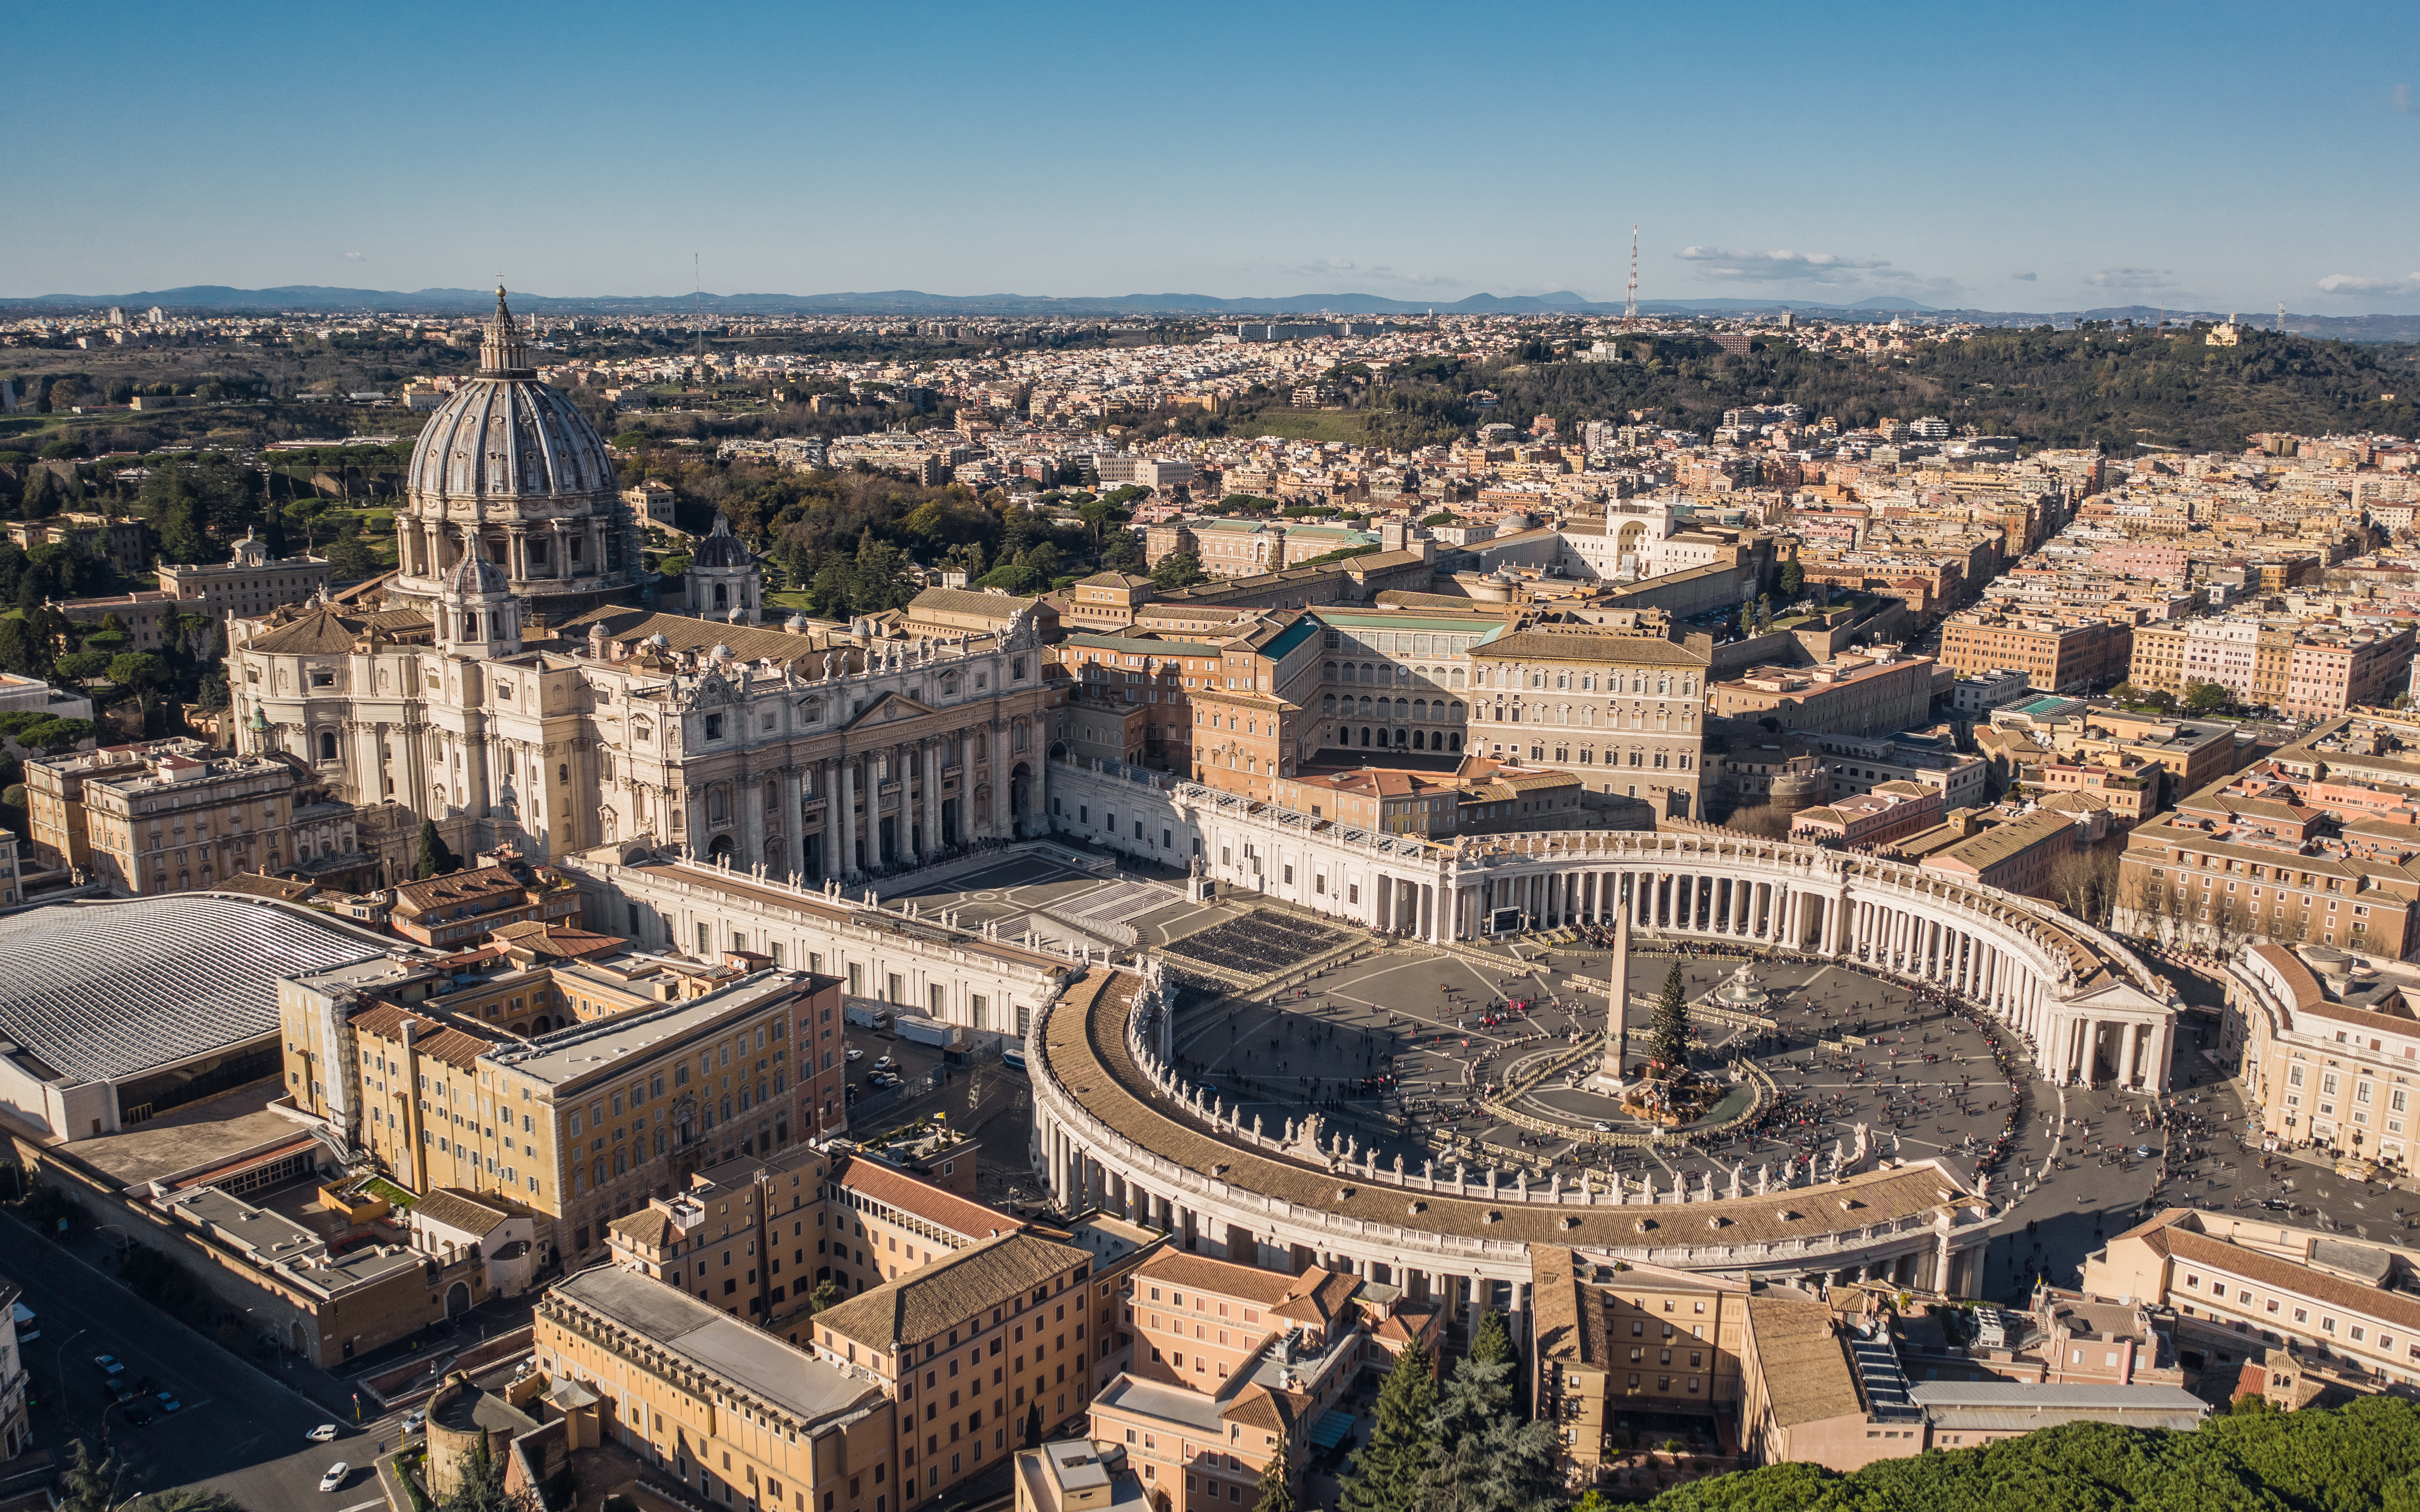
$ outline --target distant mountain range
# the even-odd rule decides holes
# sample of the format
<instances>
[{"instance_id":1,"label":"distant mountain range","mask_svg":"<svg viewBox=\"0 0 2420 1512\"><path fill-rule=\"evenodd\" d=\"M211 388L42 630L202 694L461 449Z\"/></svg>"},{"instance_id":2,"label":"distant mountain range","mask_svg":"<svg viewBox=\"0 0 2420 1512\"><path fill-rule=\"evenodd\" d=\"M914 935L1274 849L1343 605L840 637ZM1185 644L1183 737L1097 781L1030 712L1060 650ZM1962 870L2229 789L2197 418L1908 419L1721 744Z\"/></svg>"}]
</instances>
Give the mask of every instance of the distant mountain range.
<instances>
[{"instance_id":1,"label":"distant mountain range","mask_svg":"<svg viewBox=\"0 0 2420 1512\"><path fill-rule=\"evenodd\" d=\"M512 303L526 314L676 315L697 309L718 316L840 314L937 317L996 316L1087 317L1171 315L1201 316L1521 314L1620 315L1621 303L1589 301L1569 290L1525 296L1473 295L1450 302L1407 301L1357 292L1236 299L1179 293L1062 298L1008 294L950 296L908 290L798 295L781 294L556 297L515 292ZM221 285L191 285L116 295L54 295L0 300L0 309L86 310L113 306L225 313L283 311L392 313L448 316L481 313L493 307L491 291L438 287L407 292L306 285L241 289ZM1831 317L1882 318L1905 314L1993 324L2066 323L2077 319L2220 319L2222 313L2156 309L2141 305L2047 312L1941 309L1892 295L1849 304L1730 299L1641 301L1640 312L1654 315L1776 315L1785 310ZM2379 315L2346 316L2288 315L2288 326L2304 334L2356 341L2420 341L2420 316Z\"/></svg>"}]
</instances>

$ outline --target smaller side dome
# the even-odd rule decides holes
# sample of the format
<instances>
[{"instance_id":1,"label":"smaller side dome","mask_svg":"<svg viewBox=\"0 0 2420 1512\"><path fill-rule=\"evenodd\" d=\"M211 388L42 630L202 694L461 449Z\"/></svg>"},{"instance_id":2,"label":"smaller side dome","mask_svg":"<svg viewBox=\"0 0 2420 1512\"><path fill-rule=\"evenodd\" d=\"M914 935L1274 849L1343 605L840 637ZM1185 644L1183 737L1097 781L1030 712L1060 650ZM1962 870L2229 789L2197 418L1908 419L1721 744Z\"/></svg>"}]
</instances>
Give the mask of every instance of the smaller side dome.
<instances>
[{"instance_id":1,"label":"smaller side dome","mask_svg":"<svg viewBox=\"0 0 2420 1512\"><path fill-rule=\"evenodd\" d=\"M502 569L473 553L467 553L447 576L447 589L451 594L467 596L504 594L509 592L508 582Z\"/></svg>"},{"instance_id":2,"label":"smaller side dome","mask_svg":"<svg viewBox=\"0 0 2420 1512\"><path fill-rule=\"evenodd\" d=\"M693 568L721 568L746 569L754 566L753 558L745 546L731 534L727 517L717 511L710 532L693 550L690 564Z\"/></svg>"}]
</instances>

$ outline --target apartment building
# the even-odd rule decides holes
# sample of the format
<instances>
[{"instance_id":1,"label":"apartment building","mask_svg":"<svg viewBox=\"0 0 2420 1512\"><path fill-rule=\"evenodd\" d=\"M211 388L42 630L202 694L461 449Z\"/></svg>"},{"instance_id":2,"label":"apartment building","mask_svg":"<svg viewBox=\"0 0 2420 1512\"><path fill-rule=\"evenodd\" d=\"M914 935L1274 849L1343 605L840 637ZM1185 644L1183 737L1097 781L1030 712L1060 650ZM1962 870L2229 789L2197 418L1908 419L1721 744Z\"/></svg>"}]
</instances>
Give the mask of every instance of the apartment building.
<instances>
[{"instance_id":1,"label":"apartment building","mask_svg":"<svg viewBox=\"0 0 2420 1512\"><path fill-rule=\"evenodd\" d=\"M1992 775L1984 759L1958 750L1942 739L1921 735L1862 736L1824 731L1807 737L1820 756L1825 801L1873 792L1884 784L1905 782L1939 793L1942 811L1979 806L1988 800Z\"/></svg>"},{"instance_id":2,"label":"apartment building","mask_svg":"<svg viewBox=\"0 0 2420 1512\"><path fill-rule=\"evenodd\" d=\"M1635 1263L1618 1270L1567 1249L1539 1246L1532 1252L1533 1346L1529 1395L1537 1419L1556 1423L1566 1467L1590 1485L1600 1468L1628 1446L1613 1436L1622 1425L1700 1417L1706 1437L1720 1438L1715 1420L1730 1416L1741 1397L1740 1348L1749 1288L1745 1283Z\"/></svg>"},{"instance_id":3,"label":"apartment building","mask_svg":"<svg viewBox=\"0 0 2420 1512\"><path fill-rule=\"evenodd\" d=\"M609 1264L576 1273L546 1292L534 1319L535 1367L569 1399L595 1395L603 1437L671 1476L702 1506L745 1506L758 1512L892 1512L916 1499L914 1488L902 1485L896 1415L878 1383L764 1333L662 1282Z\"/></svg>"},{"instance_id":4,"label":"apartment building","mask_svg":"<svg viewBox=\"0 0 2420 1512\"><path fill-rule=\"evenodd\" d=\"M355 824L349 806L323 803L315 782L294 764L275 758L220 755L196 740L178 739L27 761L24 767L29 829L43 864L84 866L117 894L134 896L209 888L246 872L265 872L356 852Z\"/></svg>"},{"instance_id":5,"label":"apartment building","mask_svg":"<svg viewBox=\"0 0 2420 1512\"><path fill-rule=\"evenodd\" d=\"M1944 845L1922 847L1918 868L2022 895L2050 897L2053 869L2061 856L2074 854L2080 847L2073 817L2057 810L2043 808L1996 823Z\"/></svg>"},{"instance_id":6,"label":"apartment building","mask_svg":"<svg viewBox=\"0 0 2420 1512\"><path fill-rule=\"evenodd\" d=\"M1845 655L1826 663L1802 668L1759 667L1740 678L1714 683L1712 689L1714 714L1784 731L1826 731L1864 736L1900 731L1926 723L1935 692L1935 661L1927 657L1901 657L1894 648L1880 648L1869 655Z\"/></svg>"},{"instance_id":7,"label":"apartment building","mask_svg":"<svg viewBox=\"0 0 2420 1512\"><path fill-rule=\"evenodd\" d=\"M2307 630L2293 642L2278 708L2289 717L2310 720L2334 717L2353 707L2385 704L2401 687L2412 663L2413 631L2409 625L2396 629L2351 633Z\"/></svg>"},{"instance_id":8,"label":"apartment building","mask_svg":"<svg viewBox=\"0 0 2420 1512\"><path fill-rule=\"evenodd\" d=\"M2420 968L2390 959L2320 946L2263 943L2250 947L2230 971L2223 1044L2242 1047L2243 1074L2266 1136L2282 1143L2308 1145L2369 1159L2397 1172L2411 1167L2412 1099L2420 1085L2420 1030L2410 1005L2420 1000Z\"/></svg>"},{"instance_id":9,"label":"apartment building","mask_svg":"<svg viewBox=\"0 0 2420 1512\"><path fill-rule=\"evenodd\" d=\"M912 1496L932 1498L1006 1460L1038 1417L1042 1436L1055 1436L1083 1417L1093 1393L1087 1364L1095 1350L1115 1345L1102 1335L1114 1284L1094 1279L1094 1257L1084 1249L1034 1233L1014 1232L992 1238L814 1314L810 1345L816 1359L871 1381L894 1404L899 1422L899 1477Z\"/></svg>"},{"instance_id":10,"label":"apartment building","mask_svg":"<svg viewBox=\"0 0 2420 1512\"><path fill-rule=\"evenodd\" d=\"M454 1009L454 964L376 959L280 980L280 1011L287 1098L401 1184L419 1193L442 1185L512 1198L553 1222L552 1244L574 1260L604 1253L608 1223L685 1185L690 1173L745 1155L768 1155L843 1125L840 1065L817 1066L817 1033L841 1018L838 980L770 969L733 978L700 995L580 1022L569 982L551 972L493 985ZM557 1026L518 1035L499 1020L524 1009L542 1011Z\"/></svg>"},{"instance_id":11,"label":"apartment building","mask_svg":"<svg viewBox=\"0 0 2420 1512\"><path fill-rule=\"evenodd\" d=\"M29 1373L21 1358L24 1345L19 1335L15 1311L23 1293L19 1284L0 1276L0 1459L12 1460L32 1447L32 1431L27 1407Z\"/></svg>"},{"instance_id":12,"label":"apartment building","mask_svg":"<svg viewBox=\"0 0 2420 1512\"><path fill-rule=\"evenodd\" d=\"M2086 692L2109 686L2125 674L2131 657L2133 626L2095 617L2067 621L1976 609L1952 613L1942 625L1939 661L1958 675L1974 675L2002 668L2024 671L2032 687L2046 691Z\"/></svg>"},{"instance_id":13,"label":"apartment building","mask_svg":"<svg viewBox=\"0 0 2420 1512\"><path fill-rule=\"evenodd\" d=\"M2162 691L2180 699L2185 692L2186 653L2190 626L2183 623L2149 623L2134 626L2126 681L2144 693Z\"/></svg>"},{"instance_id":14,"label":"apartment building","mask_svg":"<svg viewBox=\"0 0 2420 1512\"><path fill-rule=\"evenodd\" d=\"M2286 698L2290 663L2297 635L2293 625L2273 620L2231 616L2193 621L2186 625L2181 682L2184 691L2203 682L2225 687L2235 702L2256 708L2276 708Z\"/></svg>"},{"instance_id":15,"label":"apartment building","mask_svg":"<svg viewBox=\"0 0 2420 1512\"><path fill-rule=\"evenodd\" d=\"M1883 845L1940 825L1943 813L1941 793L1907 781L1885 782L1868 792L1803 810L1792 816L1790 835L1793 841L1847 849Z\"/></svg>"},{"instance_id":16,"label":"apartment building","mask_svg":"<svg viewBox=\"0 0 2420 1512\"><path fill-rule=\"evenodd\" d=\"M1366 1301L1358 1277L1316 1267L1293 1274L1173 1251L1160 1251L1134 1269L1120 1312L1134 1339L1133 1365L1101 1391L1091 1406L1093 1440L1124 1447L1148 1496L1175 1512L1201 1512L1251 1501L1262 1472L1280 1452L1288 1455L1289 1475L1298 1474L1310 1453L1310 1428L1343 1399L1365 1370L1384 1370L1414 1338L1434 1347L1440 1316L1425 1303Z\"/></svg>"},{"instance_id":17,"label":"apartment building","mask_svg":"<svg viewBox=\"0 0 2420 1512\"><path fill-rule=\"evenodd\" d=\"M1664 817L1693 817L1699 811L1706 657L1667 640L1587 627L1539 626L1495 638L1472 648L1471 748L1497 759L1573 771L1592 788L1643 799Z\"/></svg>"},{"instance_id":18,"label":"apartment building","mask_svg":"<svg viewBox=\"0 0 2420 1512\"><path fill-rule=\"evenodd\" d=\"M2301 1366L2359 1391L2420 1389L2420 1284L2409 1253L2269 1221L2255 1224L2213 1212L2174 1207L2111 1239L2085 1263L2081 1288L2092 1297L2127 1298L2174 1314L2179 1351L2189 1365L2219 1369L2221 1351L2268 1365L2273 1400ZM2284 1405L2301 1405L2302 1398L2288 1394Z\"/></svg>"}]
</instances>

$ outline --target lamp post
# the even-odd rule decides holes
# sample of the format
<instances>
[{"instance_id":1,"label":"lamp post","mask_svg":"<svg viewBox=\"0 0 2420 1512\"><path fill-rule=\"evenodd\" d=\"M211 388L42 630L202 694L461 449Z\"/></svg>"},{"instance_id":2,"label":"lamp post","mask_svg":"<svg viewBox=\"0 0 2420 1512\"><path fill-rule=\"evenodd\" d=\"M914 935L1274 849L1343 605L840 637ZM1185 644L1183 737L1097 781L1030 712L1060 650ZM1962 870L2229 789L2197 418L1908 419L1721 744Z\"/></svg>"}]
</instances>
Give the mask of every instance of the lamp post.
<instances>
[{"instance_id":1,"label":"lamp post","mask_svg":"<svg viewBox=\"0 0 2420 1512\"><path fill-rule=\"evenodd\" d=\"M69 1389L67 1378L65 1374L64 1358L68 1349L76 1340L91 1330L85 1328L69 1336L59 1347L57 1352L59 1381L61 1396L60 1401L61 1411L71 1418L72 1414L69 1402Z\"/></svg>"}]
</instances>

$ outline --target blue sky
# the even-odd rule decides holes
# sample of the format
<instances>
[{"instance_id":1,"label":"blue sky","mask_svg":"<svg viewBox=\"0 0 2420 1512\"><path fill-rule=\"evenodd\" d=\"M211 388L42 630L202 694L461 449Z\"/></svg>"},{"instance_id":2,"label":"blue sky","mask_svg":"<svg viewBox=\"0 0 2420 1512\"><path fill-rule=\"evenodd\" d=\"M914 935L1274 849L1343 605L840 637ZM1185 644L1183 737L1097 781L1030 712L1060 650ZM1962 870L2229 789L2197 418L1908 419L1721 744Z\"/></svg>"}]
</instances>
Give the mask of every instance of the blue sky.
<instances>
[{"instance_id":1,"label":"blue sky","mask_svg":"<svg viewBox=\"0 0 2420 1512\"><path fill-rule=\"evenodd\" d=\"M2034 310L2120 303L2338 313L2420 310L2420 6L2027 5L2011 7L1337 6L197 6L17 7L4 33L11 141L0 165L0 295L122 292L191 284L478 286L496 277L544 294L672 293L689 288L694 252L711 291L1279 295L1357 290L1412 300L1569 289L1618 301L1634 222L1641 225L1641 296L1832 301L1898 293L1930 303Z\"/></svg>"}]
</instances>

